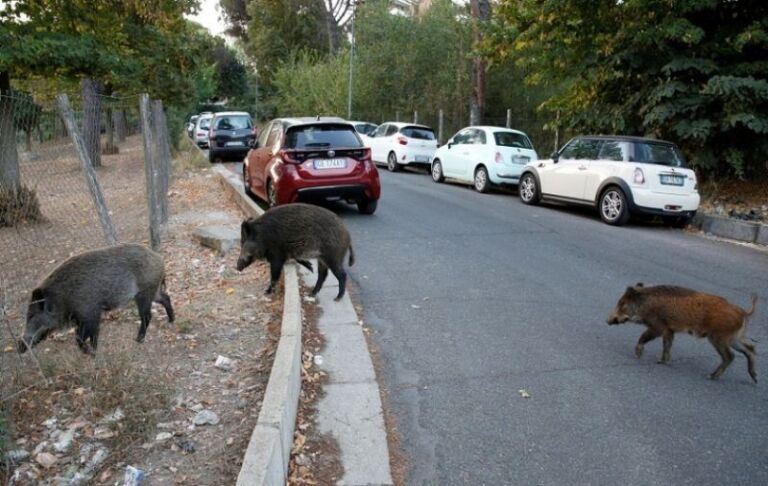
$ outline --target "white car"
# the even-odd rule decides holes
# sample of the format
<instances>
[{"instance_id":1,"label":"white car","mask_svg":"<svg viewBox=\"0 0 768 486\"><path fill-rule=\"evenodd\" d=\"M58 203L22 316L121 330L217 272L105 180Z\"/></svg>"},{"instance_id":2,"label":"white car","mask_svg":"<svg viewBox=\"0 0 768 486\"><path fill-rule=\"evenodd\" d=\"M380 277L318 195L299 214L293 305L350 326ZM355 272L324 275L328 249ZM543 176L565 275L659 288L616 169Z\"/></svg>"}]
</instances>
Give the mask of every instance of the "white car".
<instances>
[{"instance_id":1,"label":"white car","mask_svg":"<svg viewBox=\"0 0 768 486\"><path fill-rule=\"evenodd\" d=\"M196 121L193 131L193 139L199 147L207 148L209 144L209 135L210 123L214 115L212 114L201 114Z\"/></svg>"},{"instance_id":2,"label":"white car","mask_svg":"<svg viewBox=\"0 0 768 486\"><path fill-rule=\"evenodd\" d=\"M388 122L381 125L369 136L361 136L366 146L371 148L373 162L379 164L386 164L389 171L396 172L404 165L420 164L425 166L429 165L437 148L437 141L433 130L429 127L412 123Z\"/></svg>"},{"instance_id":3,"label":"white car","mask_svg":"<svg viewBox=\"0 0 768 486\"><path fill-rule=\"evenodd\" d=\"M360 121L349 121L354 127L357 132L361 135L370 135L374 132L378 125L370 122Z\"/></svg>"},{"instance_id":4,"label":"white car","mask_svg":"<svg viewBox=\"0 0 768 486\"><path fill-rule=\"evenodd\" d=\"M444 145L437 150L431 164L432 179L436 182L441 182L447 178L473 184L476 190L483 193L487 192L493 184L499 185L508 184L516 185L526 164L537 159L537 155L529 138L525 133L507 128L484 126L470 126L459 131Z\"/></svg>"},{"instance_id":5,"label":"white car","mask_svg":"<svg viewBox=\"0 0 768 486\"><path fill-rule=\"evenodd\" d=\"M626 223L632 215L645 215L660 216L666 224L680 227L685 225L695 216L700 200L695 172L687 167L684 158L674 143L654 139L619 136L580 136L572 139L559 151L552 154L552 159L532 162L523 169L519 185L519 196L524 204L534 204L546 200L596 207L604 223L619 225Z\"/></svg>"}]
</instances>

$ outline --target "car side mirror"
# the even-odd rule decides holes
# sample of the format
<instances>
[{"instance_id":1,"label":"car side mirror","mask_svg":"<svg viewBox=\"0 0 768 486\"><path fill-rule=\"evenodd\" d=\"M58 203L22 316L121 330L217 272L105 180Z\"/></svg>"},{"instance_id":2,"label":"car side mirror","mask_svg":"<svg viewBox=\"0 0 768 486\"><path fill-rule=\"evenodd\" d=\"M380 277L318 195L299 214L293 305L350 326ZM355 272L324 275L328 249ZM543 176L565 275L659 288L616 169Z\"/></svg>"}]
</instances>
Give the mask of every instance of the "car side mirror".
<instances>
[{"instance_id":1,"label":"car side mirror","mask_svg":"<svg viewBox=\"0 0 768 486\"><path fill-rule=\"evenodd\" d=\"M451 149L452 145L453 145L453 141L448 141L447 144L447 148L450 149Z\"/></svg>"},{"instance_id":2,"label":"car side mirror","mask_svg":"<svg viewBox=\"0 0 768 486\"><path fill-rule=\"evenodd\" d=\"M550 156L550 157L553 161L553 163L557 163L559 160L559 153L556 151L554 151Z\"/></svg>"}]
</instances>

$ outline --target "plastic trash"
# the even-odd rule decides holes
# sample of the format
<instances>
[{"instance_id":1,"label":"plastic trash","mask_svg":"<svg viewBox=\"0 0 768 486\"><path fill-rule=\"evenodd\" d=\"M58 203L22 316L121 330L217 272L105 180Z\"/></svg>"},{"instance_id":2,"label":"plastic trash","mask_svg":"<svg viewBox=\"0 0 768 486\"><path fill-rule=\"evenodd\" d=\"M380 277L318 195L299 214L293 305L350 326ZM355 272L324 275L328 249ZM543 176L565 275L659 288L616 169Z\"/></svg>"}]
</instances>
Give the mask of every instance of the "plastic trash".
<instances>
[{"instance_id":1,"label":"plastic trash","mask_svg":"<svg viewBox=\"0 0 768 486\"><path fill-rule=\"evenodd\" d=\"M313 359L315 365L320 366L322 366L323 362L323 357L320 355L315 355Z\"/></svg>"},{"instance_id":2,"label":"plastic trash","mask_svg":"<svg viewBox=\"0 0 768 486\"><path fill-rule=\"evenodd\" d=\"M145 475L144 471L133 466L127 465L125 473L123 486L140 486L145 479Z\"/></svg>"}]
</instances>

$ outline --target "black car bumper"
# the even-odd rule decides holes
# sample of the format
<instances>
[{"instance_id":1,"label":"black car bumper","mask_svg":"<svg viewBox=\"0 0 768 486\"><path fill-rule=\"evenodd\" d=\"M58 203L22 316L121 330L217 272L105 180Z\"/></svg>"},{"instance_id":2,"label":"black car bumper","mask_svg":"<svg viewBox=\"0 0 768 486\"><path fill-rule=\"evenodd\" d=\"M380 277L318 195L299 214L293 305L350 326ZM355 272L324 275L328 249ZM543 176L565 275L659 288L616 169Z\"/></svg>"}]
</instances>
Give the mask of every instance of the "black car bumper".
<instances>
[{"instance_id":1,"label":"black car bumper","mask_svg":"<svg viewBox=\"0 0 768 486\"><path fill-rule=\"evenodd\" d=\"M336 186L326 186L301 188L297 190L297 200L302 201L333 200L348 200L361 201L366 199L366 185L338 185Z\"/></svg>"}]
</instances>

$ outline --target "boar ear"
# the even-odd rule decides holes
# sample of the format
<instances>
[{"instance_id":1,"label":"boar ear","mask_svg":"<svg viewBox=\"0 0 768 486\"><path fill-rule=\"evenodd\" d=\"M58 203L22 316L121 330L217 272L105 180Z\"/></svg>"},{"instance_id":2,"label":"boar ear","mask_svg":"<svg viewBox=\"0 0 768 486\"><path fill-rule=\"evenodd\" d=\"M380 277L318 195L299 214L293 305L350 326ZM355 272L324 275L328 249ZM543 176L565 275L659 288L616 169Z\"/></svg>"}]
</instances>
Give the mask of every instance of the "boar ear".
<instances>
[{"instance_id":1,"label":"boar ear","mask_svg":"<svg viewBox=\"0 0 768 486\"><path fill-rule=\"evenodd\" d=\"M644 284L642 282L638 282L635 286L635 287L640 288L644 287Z\"/></svg>"},{"instance_id":2,"label":"boar ear","mask_svg":"<svg viewBox=\"0 0 768 486\"><path fill-rule=\"evenodd\" d=\"M628 287L627 288L625 292L625 296L632 296L638 293L635 287L630 287L632 286Z\"/></svg>"},{"instance_id":3,"label":"boar ear","mask_svg":"<svg viewBox=\"0 0 768 486\"><path fill-rule=\"evenodd\" d=\"M29 306L30 309L34 309L46 311L52 311L51 305L46 298L45 294L41 288L35 288L32 292L30 301Z\"/></svg>"}]
</instances>

